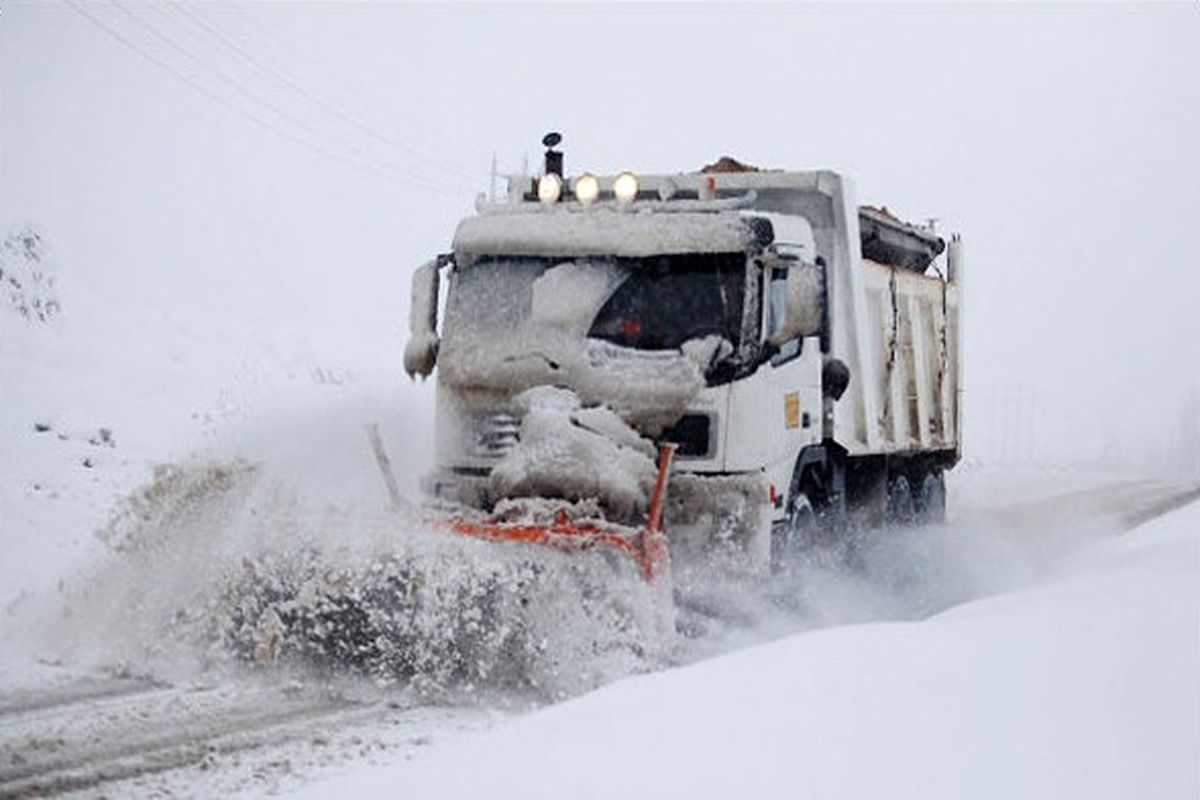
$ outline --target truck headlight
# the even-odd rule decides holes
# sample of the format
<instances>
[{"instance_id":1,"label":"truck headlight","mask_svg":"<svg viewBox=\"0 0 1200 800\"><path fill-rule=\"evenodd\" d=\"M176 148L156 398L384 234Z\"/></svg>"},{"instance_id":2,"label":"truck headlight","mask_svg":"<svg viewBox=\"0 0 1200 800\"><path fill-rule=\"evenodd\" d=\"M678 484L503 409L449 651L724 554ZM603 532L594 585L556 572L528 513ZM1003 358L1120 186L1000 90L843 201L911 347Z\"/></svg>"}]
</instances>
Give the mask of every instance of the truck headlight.
<instances>
[{"instance_id":1,"label":"truck headlight","mask_svg":"<svg viewBox=\"0 0 1200 800\"><path fill-rule=\"evenodd\" d=\"M627 171L619 174L615 179L613 185L613 191L616 198L619 203L626 204L632 203L638 193L639 187L637 177L632 173Z\"/></svg>"},{"instance_id":2,"label":"truck headlight","mask_svg":"<svg viewBox=\"0 0 1200 800\"><path fill-rule=\"evenodd\" d=\"M562 192L562 181L560 177L553 173L548 173L540 178L538 185L538 197L541 202L547 204L552 204L558 201Z\"/></svg>"},{"instance_id":3,"label":"truck headlight","mask_svg":"<svg viewBox=\"0 0 1200 800\"><path fill-rule=\"evenodd\" d=\"M595 201L599 196L600 190L598 179L593 175L589 173L585 173L574 180L574 193L577 200L584 205L589 205Z\"/></svg>"}]
</instances>

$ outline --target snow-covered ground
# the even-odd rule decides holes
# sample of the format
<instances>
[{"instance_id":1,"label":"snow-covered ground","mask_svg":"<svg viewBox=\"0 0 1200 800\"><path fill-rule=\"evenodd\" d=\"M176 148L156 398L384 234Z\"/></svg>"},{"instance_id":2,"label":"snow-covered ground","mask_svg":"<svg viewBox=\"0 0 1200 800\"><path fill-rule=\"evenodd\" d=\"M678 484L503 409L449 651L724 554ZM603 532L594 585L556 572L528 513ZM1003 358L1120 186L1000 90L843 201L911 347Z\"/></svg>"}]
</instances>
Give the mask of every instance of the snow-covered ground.
<instances>
[{"instance_id":1,"label":"snow-covered ground","mask_svg":"<svg viewBox=\"0 0 1200 800\"><path fill-rule=\"evenodd\" d=\"M122 497L153 480L156 466L242 458L263 463L317 508L334 498L373 510L387 507L387 492L368 445L365 425L378 423L405 488L411 490L430 456L429 394L408 386L399 368L400 326L370 337L349 321L343 329L238 317L181 293L168 307L143 296L135 278L124 278L118 270L101 278L58 264L52 242L45 242L44 269L58 279L52 290L59 311L45 322L23 318L9 304L0 304L0 540L7 558L0 560L0 603L10 603L23 593L54 585L66 571L92 563L104 550L93 534L110 518ZM28 261L9 251L2 267L9 275L29 273ZM359 336L371 342L371 347L348 343Z\"/></svg>"},{"instance_id":2,"label":"snow-covered ground","mask_svg":"<svg viewBox=\"0 0 1200 800\"><path fill-rule=\"evenodd\" d=\"M949 525L870 540L853 570L815 563L792 584L693 583L680 588L689 634L662 673L629 678L532 715L519 714L548 699L493 690L426 695L345 675L244 671L162 646L162 627L131 626L182 605L255 534L270 533L276 545L301 532L321 542L385 544L411 534L409 520L392 510L365 431L377 422L407 495L430 459L431 387L408 384L399 370L400 338L271 322L238 321L182 298L168 313L137 305L137 286L112 286L69 271L39 291L61 303L49 319L36 321L1 307L0 598L0 777L57 791L106 785L115 793L205 795L297 790L323 795L407 786L417 793L570 796L808 793L817 796L867 796L897 790L948 795L1194 794L1197 708L1196 507L1118 537L1117 533L1186 496L1187 487L1060 469L994 469L967 462L952 474ZM122 498L147 485L205 486L250 463L258 475L235 527L214 517L153 528L157 533L192 531L136 563L110 549L143 520L147 508Z\"/></svg>"},{"instance_id":3,"label":"snow-covered ground","mask_svg":"<svg viewBox=\"0 0 1200 800\"><path fill-rule=\"evenodd\" d=\"M436 699L402 684L292 668L242 669L220 662L179 667L145 655L117 662L75 623L47 618L49 637L14 633L36 603L19 603L5 614L5 651L0 665L0 785L8 790L107 792L118 795L255 796L266 790L311 796L391 794L396 789L440 796L703 796L727 794L866 797L888 792L929 796L1195 796L1195 753L1200 745L1200 505L1194 502L1133 529L1123 520L1196 497L1195 486L1108 482L1058 493L1050 501L958 508L947 526L881 535L866 545L856 566L814 564L789 585L761 586L716 583L700 587L710 619L684 639L670 669L624 679L554 706L520 692L462 691ZM998 495L1017 490L1029 475L970 469L958 481L991 484ZM150 580L117 596L173 596Z\"/></svg>"},{"instance_id":4,"label":"snow-covered ground","mask_svg":"<svg viewBox=\"0 0 1200 800\"><path fill-rule=\"evenodd\" d=\"M923 620L850 625L801 634L672 670L629 679L436 749L410 762L360 769L309 787L300 796L412 796L521 798L706 797L1195 798L1200 792L1200 507L1194 504L1119 536L1096 542L1053 565L1030 587L959 605Z\"/></svg>"},{"instance_id":5,"label":"snow-covered ground","mask_svg":"<svg viewBox=\"0 0 1200 800\"><path fill-rule=\"evenodd\" d=\"M50 291L61 304L51 319L37 322L0 308L4 413L0 416L1 600L0 775L12 785L138 794L387 793L395 786L440 796L704 796L724 793L871 796L885 792L939 796L1195 796L1198 734L1197 506L1117 535L1188 495L1189 487L1059 469L995 469L967 462L952 474L948 525L869 540L854 569L814 563L789 585L692 582L679 590L689 632L663 672L630 677L547 709L546 698L491 689L430 695L345 675L240 670L162 646L161 626L138 626L187 601L255 533L280 546L291 535L382 545L411 534L411 521L392 510L365 429L377 422L407 495L430 459L430 387L408 384L399 371L399 339L363 349L349 333L238 323L183 304L168 316L118 303L101 287L70 274ZM136 564L110 547L144 522L147 507L121 499L156 480L189 488L251 463L257 476L235 526L210 518L153 528L158 533L191 530Z\"/></svg>"}]
</instances>

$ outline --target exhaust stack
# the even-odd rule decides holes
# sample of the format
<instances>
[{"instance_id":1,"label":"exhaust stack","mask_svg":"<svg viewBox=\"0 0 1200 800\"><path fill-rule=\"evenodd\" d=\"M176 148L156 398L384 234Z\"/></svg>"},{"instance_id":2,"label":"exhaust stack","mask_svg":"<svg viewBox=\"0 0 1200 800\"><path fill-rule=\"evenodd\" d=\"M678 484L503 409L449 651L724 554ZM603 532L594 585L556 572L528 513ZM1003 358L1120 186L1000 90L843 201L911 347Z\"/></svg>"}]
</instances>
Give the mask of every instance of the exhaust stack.
<instances>
[{"instance_id":1,"label":"exhaust stack","mask_svg":"<svg viewBox=\"0 0 1200 800\"><path fill-rule=\"evenodd\" d=\"M545 153L544 170L544 174L552 174L557 175L561 180L564 176L563 169L563 152L553 149L562 142L562 137L560 133L551 131L542 138L542 143L547 149Z\"/></svg>"}]
</instances>

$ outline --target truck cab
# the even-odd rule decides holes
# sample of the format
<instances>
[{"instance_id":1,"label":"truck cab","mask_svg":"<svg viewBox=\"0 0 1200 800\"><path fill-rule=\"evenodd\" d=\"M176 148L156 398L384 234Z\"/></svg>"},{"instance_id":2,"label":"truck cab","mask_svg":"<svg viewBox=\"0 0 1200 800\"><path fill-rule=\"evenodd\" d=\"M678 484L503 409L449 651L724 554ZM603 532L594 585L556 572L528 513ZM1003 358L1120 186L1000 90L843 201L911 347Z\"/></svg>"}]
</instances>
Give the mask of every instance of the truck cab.
<instances>
[{"instance_id":1,"label":"truck cab","mask_svg":"<svg viewBox=\"0 0 1200 800\"><path fill-rule=\"evenodd\" d=\"M451 252L428 263L415 273L405 369L415 378L437 371L436 464L427 484L434 496L486 509L501 499L492 470L522 440L522 393L539 386L570 390L584 407L605 407L645 439L678 445L666 517L673 552L733 552L751 565L779 564L820 532L843 528L854 514L871 523L906 509L897 491L908 492L913 509L939 503L940 472L958 459L958 285L925 273L945 244L929 230L902 223L884 212L855 208L849 183L834 173L722 169L672 175L562 176L560 159L547 156L547 172L538 179L512 178L506 202L479 202L476 214L459 222ZM440 292L445 286L444 314L438 325Z\"/></svg>"}]
</instances>

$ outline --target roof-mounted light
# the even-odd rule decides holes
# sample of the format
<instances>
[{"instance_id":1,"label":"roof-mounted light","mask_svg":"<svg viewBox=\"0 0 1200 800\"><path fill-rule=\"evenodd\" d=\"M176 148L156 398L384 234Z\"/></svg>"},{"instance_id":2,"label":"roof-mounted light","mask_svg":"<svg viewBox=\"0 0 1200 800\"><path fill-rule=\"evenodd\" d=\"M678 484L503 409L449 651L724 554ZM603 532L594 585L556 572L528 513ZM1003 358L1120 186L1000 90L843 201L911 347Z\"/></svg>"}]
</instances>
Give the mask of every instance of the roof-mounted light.
<instances>
[{"instance_id":1,"label":"roof-mounted light","mask_svg":"<svg viewBox=\"0 0 1200 800\"><path fill-rule=\"evenodd\" d=\"M600 191L599 182L595 175L588 173L584 173L574 180L573 190L576 198L583 205L590 205L598 199Z\"/></svg>"},{"instance_id":2,"label":"roof-mounted light","mask_svg":"<svg viewBox=\"0 0 1200 800\"><path fill-rule=\"evenodd\" d=\"M613 192L619 204L629 204L633 202L637 195L639 188L638 181L635 175L630 172L626 171L619 174L614 180L613 187Z\"/></svg>"},{"instance_id":3,"label":"roof-mounted light","mask_svg":"<svg viewBox=\"0 0 1200 800\"><path fill-rule=\"evenodd\" d=\"M538 199L545 204L551 204L555 203L560 199L562 191L562 180L557 174L549 173L540 177L537 188Z\"/></svg>"}]
</instances>

